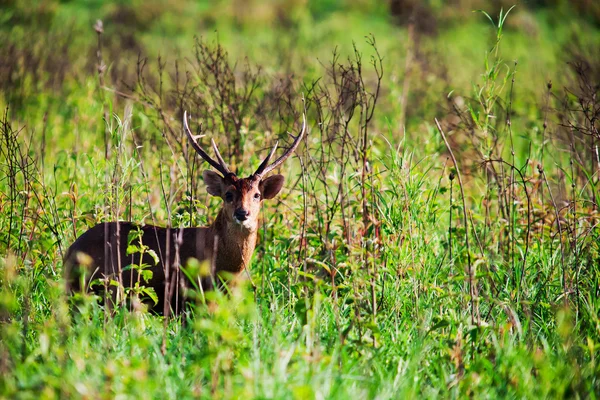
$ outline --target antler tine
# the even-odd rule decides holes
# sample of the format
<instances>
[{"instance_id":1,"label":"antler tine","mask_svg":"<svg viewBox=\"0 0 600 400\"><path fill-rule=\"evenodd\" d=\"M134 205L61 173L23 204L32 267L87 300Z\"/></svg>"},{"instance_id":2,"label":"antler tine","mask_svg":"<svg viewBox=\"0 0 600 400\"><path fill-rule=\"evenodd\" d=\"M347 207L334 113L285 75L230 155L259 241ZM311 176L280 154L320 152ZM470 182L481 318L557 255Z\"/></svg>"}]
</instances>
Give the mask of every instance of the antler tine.
<instances>
[{"instance_id":1,"label":"antler tine","mask_svg":"<svg viewBox=\"0 0 600 400\"><path fill-rule=\"evenodd\" d=\"M217 162L210 157L197 142L193 137L188 125L187 120L187 111L184 111L183 121L184 125L185 131L192 146L197 153L207 162L213 167L220 172L225 176L229 174L230 172L217 149L214 141L212 141L213 147L219 162Z\"/></svg>"},{"instance_id":2,"label":"antler tine","mask_svg":"<svg viewBox=\"0 0 600 400\"><path fill-rule=\"evenodd\" d=\"M261 163L254 174L255 176L260 177L266 173L264 170L268 165L269 162L271 158L274 154L278 146L278 140L270 152L267 156Z\"/></svg>"},{"instance_id":3,"label":"antler tine","mask_svg":"<svg viewBox=\"0 0 600 400\"><path fill-rule=\"evenodd\" d=\"M230 172L218 149L214 139L211 138L211 143L216 156L219 163L227 172L227 173L231 173Z\"/></svg>"},{"instance_id":4,"label":"antler tine","mask_svg":"<svg viewBox=\"0 0 600 400\"><path fill-rule=\"evenodd\" d=\"M277 147L277 143L274 147L265 160L261 163L259 167L255 173L256 176L261 176L265 175L269 172L276 168L284 162L296 149L305 133L306 129L306 116L303 112L303 125L300 133L294 140L292 144L282 156L281 156L271 164L267 165L269 160L274 153Z\"/></svg>"}]
</instances>

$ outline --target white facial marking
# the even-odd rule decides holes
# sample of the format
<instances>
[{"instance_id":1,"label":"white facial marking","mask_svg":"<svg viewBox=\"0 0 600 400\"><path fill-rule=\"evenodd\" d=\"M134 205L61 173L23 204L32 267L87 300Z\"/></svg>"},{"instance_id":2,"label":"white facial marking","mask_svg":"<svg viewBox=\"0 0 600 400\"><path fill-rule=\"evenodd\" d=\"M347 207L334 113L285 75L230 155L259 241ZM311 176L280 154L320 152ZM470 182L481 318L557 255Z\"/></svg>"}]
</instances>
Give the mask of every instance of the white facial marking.
<instances>
[{"instance_id":1,"label":"white facial marking","mask_svg":"<svg viewBox=\"0 0 600 400\"><path fill-rule=\"evenodd\" d=\"M239 220L234 214L233 221L234 221L236 225L240 226L240 229L243 228L250 230L254 229L253 221L251 219L247 219L243 221Z\"/></svg>"}]
</instances>

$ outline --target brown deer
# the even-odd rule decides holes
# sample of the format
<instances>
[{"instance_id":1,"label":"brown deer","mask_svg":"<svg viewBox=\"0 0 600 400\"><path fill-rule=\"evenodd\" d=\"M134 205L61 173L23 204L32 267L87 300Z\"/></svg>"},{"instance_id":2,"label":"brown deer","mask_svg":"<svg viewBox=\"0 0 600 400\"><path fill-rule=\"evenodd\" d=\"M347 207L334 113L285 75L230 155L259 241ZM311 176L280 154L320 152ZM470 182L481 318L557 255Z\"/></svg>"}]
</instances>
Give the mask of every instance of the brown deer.
<instances>
[{"instance_id":1,"label":"brown deer","mask_svg":"<svg viewBox=\"0 0 600 400\"><path fill-rule=\"evenodd\" d=\"M130 222L111 222L101 223L82 234L68 249L64 261L67 291L92 290L98 294L103 293L108 308L120 303L127 297L123 291L135 288L155 298L153 302L144 301L159 313L181 312L185 302L183 287L193 285L204 291L213 289L215 283L221 285L234 279L248 266L256 245L259 214L263 200L273 199L280 191L285 178L281 175L265 176L270 172L281 165L297 148L306 130L306 118L303 114L303 125L300 133L285 153L273 162L269 163L277 148L277 143L252 175L241 179L228 169L213 139L212 145L217 161L211 158L197 142L188 127L187 113L184 113L183 125L188 138L195 151L219 173L207 170L202 173L209 194L223 199L223 205L213 223L209 227L191 228L166 228L148 225L141 226ZM192 257L210 267L210 271L198 277L189 277L181 272L180 266L186 266ZM90 282L96 283L90 288Z\"/></svg>"}]
</instances>

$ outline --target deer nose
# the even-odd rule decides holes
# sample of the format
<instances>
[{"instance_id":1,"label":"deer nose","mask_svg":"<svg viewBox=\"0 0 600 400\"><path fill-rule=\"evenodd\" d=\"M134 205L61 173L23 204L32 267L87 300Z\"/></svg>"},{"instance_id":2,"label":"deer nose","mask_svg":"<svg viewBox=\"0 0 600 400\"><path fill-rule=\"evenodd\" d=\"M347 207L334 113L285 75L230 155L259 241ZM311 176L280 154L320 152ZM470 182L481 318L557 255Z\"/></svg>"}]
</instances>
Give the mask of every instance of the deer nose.
<instances>
[{"instance_id":1,"label":"deer nose","mask_svg":"<svg viewBox=\"0 0 600 400\"><path fill-rule=\"evenodd\" d=\"M246 210L242 208L237 208L234 213L234 217L240 221L245 221L247 218L249 214L250 213Z\"/></svg>"}]
</instances>

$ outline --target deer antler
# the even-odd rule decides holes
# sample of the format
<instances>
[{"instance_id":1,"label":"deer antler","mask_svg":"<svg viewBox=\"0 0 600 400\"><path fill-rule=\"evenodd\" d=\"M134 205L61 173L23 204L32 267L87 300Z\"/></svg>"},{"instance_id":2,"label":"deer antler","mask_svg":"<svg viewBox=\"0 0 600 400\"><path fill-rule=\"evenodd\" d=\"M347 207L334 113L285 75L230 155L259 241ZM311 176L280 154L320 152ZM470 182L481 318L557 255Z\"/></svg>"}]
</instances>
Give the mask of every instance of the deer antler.
<instances>
[{"instance_id":1,"label":"deer antler","mask_svg":"<svg viewBox=\"0 0 600 400\"><path fill-rule=\"evenodd\" d=\"M215 142L211 139L212 146L216 156L218 162L212 159L203 149L197 142L192 135L187 122L187 111L184 111L183 122L185 131L192 146L199 155L213 167L220 172L225 176L231 173L223 159L217 147Z\"/></svg>"},{"instance_id":2,"label":"deer antler","mask_svg":"<svg viewBox=\"0 0 600 400\"><path fill-rule=\"evenodd\" d=\"M296 136L292 145L288 148L286 152L271 164L269 164L269 161L275 152L278 146L278 141L268 155L262 162L259 166L254 175L255 176L260 178L279 166L293 153L300 143L301 140L305 133L306 129L306 116L303 112L303 123L301 131L298 136Z\"/></svg>"}]
</instances>

